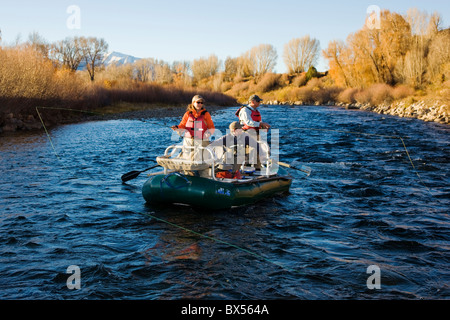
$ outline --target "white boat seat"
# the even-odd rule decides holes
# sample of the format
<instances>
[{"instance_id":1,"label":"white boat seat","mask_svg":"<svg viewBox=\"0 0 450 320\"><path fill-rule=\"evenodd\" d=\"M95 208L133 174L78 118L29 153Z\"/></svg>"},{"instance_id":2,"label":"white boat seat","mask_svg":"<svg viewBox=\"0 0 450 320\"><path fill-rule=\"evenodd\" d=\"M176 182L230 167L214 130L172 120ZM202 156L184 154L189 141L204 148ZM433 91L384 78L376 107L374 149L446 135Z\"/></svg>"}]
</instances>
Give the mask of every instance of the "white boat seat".
<instances>
[{"instance_id":1,"label":"white boat seat","mask_svg":"<svg viewBox=\"0 0 450 320\"><path fill-rule=\"evenodd\" d=\"M181 158L172 158L168 155L166 156L159 156L155 159L159 165L167 169L173 170L184 171L195 171L204 170L210 168L213 162L213 159L207 159L203 161L198 161Z\"/></svg>"}]
</instances>

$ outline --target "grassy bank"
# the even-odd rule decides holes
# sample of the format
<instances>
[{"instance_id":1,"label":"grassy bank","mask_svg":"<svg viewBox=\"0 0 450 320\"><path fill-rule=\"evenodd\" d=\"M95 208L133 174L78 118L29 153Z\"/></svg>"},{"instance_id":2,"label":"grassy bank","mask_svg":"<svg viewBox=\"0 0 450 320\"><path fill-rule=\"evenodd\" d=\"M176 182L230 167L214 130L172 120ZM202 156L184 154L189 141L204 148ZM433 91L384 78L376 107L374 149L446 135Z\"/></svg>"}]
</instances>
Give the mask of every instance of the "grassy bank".
<instances>
[{"instance_id":1,"label":"grassy bank","mask_svg":"<svg viewBox=\"0 0 450 320\"><path fill-rule=\"evenodd\" d=\"M51 61L31 47L0 48L0 130L5 131L23 130L39 128L39 120L36 111L36 107L41 107L42 116L49 125L70 121L74 121L83 116L83 113L64 110L69 109L91 112L103 113L103 109L122 104L122 110L126 102L129 106L133 104L160 105L187 105L195 94L203 95L209 105L232 105L237 103L234 98L223 93L210 90L171 84L144 83L128 79L112 85L106 81L90 82L82 72L75 72L55 66Z\"/></svg>"},{"instance_id":2,"label":"grassy bank","mask_svg":"<svg viewBox=\"0 0 450 320\"><path fill-rule=\"evenodd\" d=\"M258 94L266 104L295 105L335 105L350 108L387 113L399 116L405 115L429 121L438 121L444 123L449 123L450 107L450 80L437 84L432 84L418 89L402 84L394 86L383 83L376 83L364 88L350 88L336 85L332 78L326 73L319 73L309 80L305 73L297 75L267 73L259 79L254 78L244 79L237 83L229 84L225 93L236 97L241 103L245 103L251 94Z\"/></svg>"}]
</instances>

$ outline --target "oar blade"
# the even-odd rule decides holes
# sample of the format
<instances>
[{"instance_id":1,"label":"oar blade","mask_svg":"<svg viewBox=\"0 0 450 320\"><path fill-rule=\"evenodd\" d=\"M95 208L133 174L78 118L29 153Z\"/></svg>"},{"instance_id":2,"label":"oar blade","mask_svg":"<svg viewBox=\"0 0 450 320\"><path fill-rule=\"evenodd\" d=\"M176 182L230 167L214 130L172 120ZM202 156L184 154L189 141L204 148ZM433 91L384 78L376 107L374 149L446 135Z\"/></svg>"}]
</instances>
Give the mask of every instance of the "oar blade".
<instances>
[{"instance_id":1,"label":"oar blade","mask_svg":"<svg viewBox=\"0 0 450 320\"><path fill-rule=\"evenodd\" d=\"M302 165L300 168L296 167L293 167L293 168L298 170L306 174L307 178L311 173L311 171L312 171L310 167Z\"/></svg>"},{"instance_id":2,"label":"oar blade","mask_svg":"<svg viewBox=\"0 0 450 320\"><path fill-rule=\"evenodd\" d=\"M121 178L122 182L126 182L131 180L137 178L141 172L142 171L131 171L131 172L124 174Z\"/></svg>"},{"instance_id":3,"label":"oar blade","mask_svg":"<svg viewBox=\"0 0 450 320\"><path fill-rule=\"evenodd\" d=\"M302 172L306 174L306 178L307 177L311 174L311 170L312 171L310 167L305 165L300 161L296 160L294 160L291 164L291 166L292 168Z\"/></svg>"},{"instance_id":4,"label":"oar blade","mask_svg":"<svg viewBox=\"0 0 450 320\"><path fill-rule=\"evenodd\" d=\"M312 171L310 167L303 165L301 165L298 161L294 161L292 164L288 164L284 162L278 161L278 164L285 167L300 171L306 174L306 178L307 177L311 174L311 170ZM297 165L293 165L293 164L295 164Z\"/></svg>"},{"instance_id":5,"label":"oar blade","mask_svg":"<svg viewBox=\"0 0 450 320\"><path fill-rule=\"evenodd\" d=\"M159 166L159 164L152 166L144 170L138 171L132 171L123 175L122 176L121 178L122 182L126 182L133 179L137 178L140 174L141 173L150 170Z\"/></svg>"}]
</instances>

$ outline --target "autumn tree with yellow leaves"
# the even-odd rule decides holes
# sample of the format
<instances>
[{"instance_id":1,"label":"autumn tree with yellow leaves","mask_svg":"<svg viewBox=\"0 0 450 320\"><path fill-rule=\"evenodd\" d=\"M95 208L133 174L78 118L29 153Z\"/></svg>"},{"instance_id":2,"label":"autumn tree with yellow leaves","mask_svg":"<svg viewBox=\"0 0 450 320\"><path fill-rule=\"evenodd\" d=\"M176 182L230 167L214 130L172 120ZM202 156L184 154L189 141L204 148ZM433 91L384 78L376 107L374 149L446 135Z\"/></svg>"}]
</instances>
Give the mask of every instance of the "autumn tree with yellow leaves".
<instances>
[{"instance_id":1,"label":"autumn tree with yellow leaves","mask_svg":"<svg viewBox=\"0 0 450 320\"><path fill-rule=\"evenodd\" d=\"M364 25L362 29L349 35L345 42L336 40L330 42L327 48L322 53L329 63L329 75L337 85L356 88L365 88L373 84L382 83L390 85L406 84L419 88L436 80L450 62L450 56L449 52L450 42L449 31L440 29L440 16L436 13L429 15L414 9L409 11L405 16L385 10L381 11L380 18L380 28L370 28Z\"/></svg>"}]
</instances>

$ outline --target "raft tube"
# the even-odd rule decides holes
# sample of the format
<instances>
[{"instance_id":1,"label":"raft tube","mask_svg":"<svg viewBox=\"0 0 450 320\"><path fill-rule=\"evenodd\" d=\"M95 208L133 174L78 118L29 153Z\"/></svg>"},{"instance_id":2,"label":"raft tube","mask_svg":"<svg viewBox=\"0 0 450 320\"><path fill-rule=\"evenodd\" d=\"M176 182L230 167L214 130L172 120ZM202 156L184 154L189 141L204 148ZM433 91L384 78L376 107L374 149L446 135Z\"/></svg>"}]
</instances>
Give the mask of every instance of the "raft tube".
<instances>
[{"instance_id":1,"label":"raft tube","mask_svg":"<svg viewBox=\"0 0 450 320\"><path fill-rule=\"evenodd\" d=\"M190 206L210 209L214 210L231 208L251 204L263 199L281 193L289 191L293 179L281 168L279 168L278 174L270 176L246 177L238 180L228 179L215 179L196 176L183 175L177 172L152 176L142 187L142 193L145 200L149 203L185 204Z\"/></svg>"}]
</instances>

